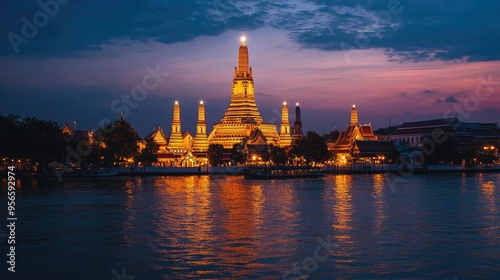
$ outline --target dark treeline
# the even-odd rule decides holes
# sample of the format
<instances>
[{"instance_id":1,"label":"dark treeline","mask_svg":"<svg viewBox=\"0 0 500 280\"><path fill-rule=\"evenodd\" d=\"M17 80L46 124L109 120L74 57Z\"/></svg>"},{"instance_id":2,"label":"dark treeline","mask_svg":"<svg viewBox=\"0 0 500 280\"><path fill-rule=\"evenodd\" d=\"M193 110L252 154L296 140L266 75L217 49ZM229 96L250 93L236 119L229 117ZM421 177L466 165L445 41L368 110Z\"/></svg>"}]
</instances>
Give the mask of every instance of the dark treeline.
<instances>
[{"instance_id":1,"label":"dark treeline","mask_svg":"<svg viewBox=\"0 0 500 280\"><path fill-rule=\"evenodd\" d=\"M122 118L114 122L104 125L89 137L78 139L67 134L63 134L61 127L54 121L38 119L34 117L22 117L13 114L5 116L0 114L0 156L6 165L15 160L31 166L38 164L42 169L48 167L49 163L57 162L68 165L93 166L110 166L130 159L147 164L156 161L155 153L158 149L158 145L153 141L145 141L143 150L139 151L138 142L140 138L138 134L129 123Z\"/></svg>"},{"instance_id":2,"label":"dark treeline","mask_svg":"<svg viewBox=\"0 0 500 280\"><path fill-rule=\"evenodd\" d=\"M65 141L59 125L53 121L41 120L34 117L29 117L21 118L20 116L11 114L6 116L0 115L0 155L2 158L21 159L29 159L35 162L48 162L61 160L63 156Z\"/></svg>"}]
</instances>

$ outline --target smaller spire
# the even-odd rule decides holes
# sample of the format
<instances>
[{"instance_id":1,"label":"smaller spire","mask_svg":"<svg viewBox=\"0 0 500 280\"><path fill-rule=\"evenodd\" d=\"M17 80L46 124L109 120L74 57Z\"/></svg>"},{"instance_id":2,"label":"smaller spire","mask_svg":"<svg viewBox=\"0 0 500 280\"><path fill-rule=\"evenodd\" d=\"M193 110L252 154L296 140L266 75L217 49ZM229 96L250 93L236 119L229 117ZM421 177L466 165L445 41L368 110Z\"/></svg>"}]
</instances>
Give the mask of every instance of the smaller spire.
<instances>
[{"instance_id":1,"label":"smaller spire","mask_svg":"<svg viewBox=\"0 0 500 280\"><path fill-rule=\"evenodd\" d=\"M358 118L358 114L355 104L352 105L351 114L351 119L350 123L353 124L358 124L359 122Z\"/></svg>"}]
</instances>

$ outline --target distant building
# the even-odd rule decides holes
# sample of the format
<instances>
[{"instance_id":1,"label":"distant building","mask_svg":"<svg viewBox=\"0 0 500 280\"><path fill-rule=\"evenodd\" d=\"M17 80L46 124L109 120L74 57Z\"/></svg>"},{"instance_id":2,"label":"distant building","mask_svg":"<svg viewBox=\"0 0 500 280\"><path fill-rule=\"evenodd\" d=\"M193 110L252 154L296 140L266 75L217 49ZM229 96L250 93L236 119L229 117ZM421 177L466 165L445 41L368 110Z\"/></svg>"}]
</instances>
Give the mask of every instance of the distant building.
<instances>
[{"instance_id":1,"label":"distant building","mask_svg":"<svg viewBox=\"0 0 500 280\"><path fill-rule=\"evenodd\" d=\"M353 146L351 150L351 156L355 158L381 161L390 160L394 160L398 153L398 151L394 141L381 140L355 140Z\"/></svg>"},{"instance_id":2,"label":"distant building","mask_svg":"<svg viewBox=\"0 0 500 280\"><path fill-rule=\"evenodd\" d=\"M355 148L356 140L377 140L376 136L373 133L372 129L371 124L359 124L358 113L355 105L353 105L351 110L351 114L350 123L347 127L346 130L341 132L337 140L332 143L328 143L328 149L334 154L336 158L336 162L343 163L347 163L353 159L353 149Z\"/></svg>"},{"instance_id":3,"label":"distant building","mask_svg":"<svg viewBox=\"0 0 500 280\"><path fill-rule=\"evenodd\" d=\"M78 142L81 141L85 141L91 143L92 143L93 139L93 132L92 132L88 130L77 130L76 127L76 120L74 123L74 128L72 129L68 123L63 124L62 133L67 141L71 141L74 140Z\"/></svg>"},{"instance_id":4,"label":"distant building","mask_svg":"<svg viewBox=\"0 0 500 280\"><path fill-rule=\"evenodd\" d=\"M442 139L446 137L452 137L458 152L465 152L473 147L492 146L497 147L500 140L500 130L496 123L470 123L462 122L456 115L455 117L403 123L396 131L389 136L392 141L398 141L410 146L421 147L426 139Z\"/></svg>"}]
</instances>

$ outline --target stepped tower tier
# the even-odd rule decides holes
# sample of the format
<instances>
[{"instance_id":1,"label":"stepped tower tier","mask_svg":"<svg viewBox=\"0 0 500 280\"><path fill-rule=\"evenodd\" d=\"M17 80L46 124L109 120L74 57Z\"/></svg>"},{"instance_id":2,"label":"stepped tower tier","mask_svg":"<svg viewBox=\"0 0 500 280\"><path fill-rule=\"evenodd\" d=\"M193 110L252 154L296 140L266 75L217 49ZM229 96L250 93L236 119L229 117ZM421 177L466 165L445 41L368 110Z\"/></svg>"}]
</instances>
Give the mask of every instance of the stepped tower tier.
<instances>
[{"instance_id":1,"label":"stepped tower tier","mask_svg":"<svg viewBox=\"0 0 500 280\"><path fill-rule=\"evenodd\" d=\"M246 39L243 35L238 53L238 64L234 71L230 104L225 113L220 123L215 124L213 129L208 138L209 144L220 144L227 148L232 148L233 145L242 141L242 139L248 137L253 130L258 129L263 133L269 144L279 145L279 136L275 124L264 123L256 104L254 89L253 73L249 63L248 48L246 44Z\"/></svg>"},{"instance_id":2,"label":"stepped tower tier","mask_svg":"<svg viewBox=\"0 0 500 280\"><path fill-rule=\"evenodd\" d=\"M296 103L295 114L295 118L293 135L293 139L294 141L299 139L302 137L303 137L302 127L301 116L301 111L299 105L299 103Z\"/></svg>"},{"instance_id":3,"label":"stepped tower tier","mask_svg":"<svg viewBox=\"0 0 500 280\"><path fill-rule=\"evenodd\" d=\"M292 140L290 127L288 106L286 102L283 102L282 111L282 115L280 133L280 147L285 147L291 145Z\"/></svg>"},{"instance_id":4,"label":"stepped tower tier","mask_svg":"<svg viewBox=\"0 0 500 280\"><path fill-rule=\"evenodd\" d=\"M180 106L178 102L179 101L175 101L174 106L173 118L172 125L171 136L170 136L167 148L170 150L175 151L180 150L184 150L185 148L182 136L181 128L180 111Z\"/></svg>"},{"instance_id":5,"label":"stepped tower tier","mask_svg":"<svg viewBox=\"0 0 500 280\"><path fill-rule=\"evenodd\" d=\"M194 151L202 152L206 152L208 149L208 144L206 128L205 115L205 111L204 102L200 100L200 104L198 110L198 118L196 135L193 148Z\"/></svg>"},{"instance_id":6,"label":"stepped tower tier","mask_svg":"<svg viewBox=\"0 0 500 280\"><path fill-rule=\"evenodd\" d=\"M221 122L229 122L253 121L260 123L263 121L256 104L254 92L254 83L252 75L252 69L249 65L248 47L246 45L246 38L242 36L238 54L238 66L235 67L234 76L232 87L231 100L228 108Z\"/></svg>"},{"instance_id":7,"label":"stepped tower tier","mask_svg":"<svg viewBox=\"0 0 500 280\"><path fill-rule=\"evenodd\" d=\"M351 119L350 123L353 124L357 124L359 123L358 118L358 113L355 105L352 105L351 114Z\"/></svg>"}]
</instances>

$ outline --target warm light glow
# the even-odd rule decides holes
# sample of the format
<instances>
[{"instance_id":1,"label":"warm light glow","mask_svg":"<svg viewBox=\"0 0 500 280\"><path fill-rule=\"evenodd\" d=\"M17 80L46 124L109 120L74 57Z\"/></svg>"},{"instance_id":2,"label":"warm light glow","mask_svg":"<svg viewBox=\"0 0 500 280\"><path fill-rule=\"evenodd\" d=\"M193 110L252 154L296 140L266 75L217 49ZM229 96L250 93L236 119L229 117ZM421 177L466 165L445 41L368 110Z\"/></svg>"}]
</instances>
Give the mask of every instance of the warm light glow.
<instances>
[{"instance_id":1,"label":"warm light glow","mask_svg":"<svg viewBox=\"0 0 500 280\"><path fill-rule=\"evenodd\" d=\"M252 158L252 160L256 161L254 160L256 160L256 156L254 155Z\"/></svg>"},{"instance_id":2,"label":"warm light glow","mask_svg":"<svg viewBox=\"0 0 500 280\"><path fill-rule=\"evenodd\" d=\"M200 101L200 105L203 105L205 103L202 101Z\"/></svg>"},{"instance_id":3,"label":"warm light glow","mask_svg":"<svg viewBox=\"0 0 500 280\"><path fill-rule=\"evenodd\" d=\"M356 108L356 105L354 104L353 103L352 108Z\"/></svg>"},{"instance_id":4,"label":"warm light glow","mask_svg":"<svg viewBox=\"0 0 500 280\"><path fill-rule=\"evenodd\" d=\"M285 105L286 107L287 104L285 100L283 103L283 105Z\"/></svg>"},{"instance_id":5,"label":"warm light glow","mask_svg":"<svg viewBox=\"0 0 500 280\"><path fill-rule=\"evenodd\" d=\"M178 105L178 101L175 101L175 105Z\"/></svg>"},{"instance_id":6,"label":"warm light glow","mask_svg":"<svg viewBox=\"0 0 500 280\"><path fill-rule=\"evenodd\" d=\"M296 104L297 108L299 105L298 101Z\"/></svg>"},{"instance_id":7,"label":"warm light glow","mask_svg":"<svg viewBox=\"0 0 500 280\"><path fill-rule=\"evenodd\" d=\"M243 34L243 37L242 35L240 39L241 43L245 43L246 42L246 38Z\"/></svg>"}]
</instances>

